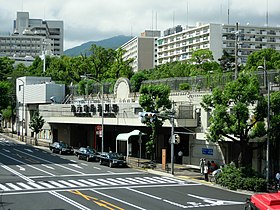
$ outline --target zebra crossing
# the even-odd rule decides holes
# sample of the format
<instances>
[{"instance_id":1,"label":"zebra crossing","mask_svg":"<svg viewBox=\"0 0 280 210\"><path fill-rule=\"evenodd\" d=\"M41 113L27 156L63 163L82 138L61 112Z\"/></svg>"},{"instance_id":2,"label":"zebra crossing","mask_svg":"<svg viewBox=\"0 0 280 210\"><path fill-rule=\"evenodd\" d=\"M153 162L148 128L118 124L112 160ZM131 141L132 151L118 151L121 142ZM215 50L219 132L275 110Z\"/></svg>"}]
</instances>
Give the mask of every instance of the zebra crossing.
<instances>
[{"instance_id":1,"label":"zebra crossing","mask_svg":"<svg viewBox=\"0 0 280 210\"><path fill-rule=\"evenodd\" d=\"M184 181L175 179L171 177L163 177L155 176L153 177L141 177L109 178L85 179L81 179L73 180L75 179L63 180L58 180L52 181L54 180L46 181L23 182L7 183L0 183L0 191L5 192L33 190L59 189L70 188L93 187L116 186L140 185L173 184L184 184Z\"/></svg>"},{"instance_id":2,"label":"zebra crossing","mask_svg":"<svg viewBox=\"0 0 280 210\"><path fill-rule=\"evenodd\" d=\"M5 146L15 146L18 145L14 142L12 142L8 140L1 138L0 139L0 145Z\"/></svg>"}]
</instances>

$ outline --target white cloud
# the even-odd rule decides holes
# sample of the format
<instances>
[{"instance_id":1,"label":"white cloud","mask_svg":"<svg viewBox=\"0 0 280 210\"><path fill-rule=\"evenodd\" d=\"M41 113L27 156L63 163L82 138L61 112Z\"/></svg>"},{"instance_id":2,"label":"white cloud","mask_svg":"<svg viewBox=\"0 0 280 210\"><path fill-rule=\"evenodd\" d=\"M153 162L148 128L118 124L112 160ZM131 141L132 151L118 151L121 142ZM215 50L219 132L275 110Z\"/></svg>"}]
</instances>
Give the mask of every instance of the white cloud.
<instances>
[{"instance_id":1,"label":"white cloud","mask_svg":"<svg viewBox=\"0 0 280 210\"><path fill-rule=\"evenodd\" d=\"M13 21L16 17L16 11L28 11L31 18L51 20L63 20L65 33L65 49L76 46L88 41L94 41L99 40L117 35L138 35L146 29L157 29L162 31L175 25L193 25L197 22L210 22L227 23L228 18L227 14L228 4L230 9L230 23L238 22L242 24L250 23L252 25L264 25L266 22L266 13L268 10L269 18L269 25L275 26L279 24L280 16L278 10L280 7L280 1L276 0L184 0L177 0L173 1L169 0L70 0L42 0L38 1L32 0L0 0L0 28L0 33L12 30Z\"/></svg>"}]
</instances>

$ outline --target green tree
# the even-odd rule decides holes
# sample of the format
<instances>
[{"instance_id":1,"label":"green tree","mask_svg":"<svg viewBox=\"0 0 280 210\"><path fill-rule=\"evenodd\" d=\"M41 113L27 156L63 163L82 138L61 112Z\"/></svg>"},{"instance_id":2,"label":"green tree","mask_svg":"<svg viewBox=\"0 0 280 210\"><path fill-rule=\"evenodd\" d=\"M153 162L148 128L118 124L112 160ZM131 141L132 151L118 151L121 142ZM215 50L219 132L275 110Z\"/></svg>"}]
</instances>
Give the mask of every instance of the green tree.
<instances>
[{"instance_id":1,"label":"green tree","mask_svg":"<svg viewBox=\"0 0 280 210\"><path fill-rule=\"evenodd\" d=\"M146 74L142 71L139 71L137 72L132 76L130 80L132 88L132 91L137 92L140 90L141 84L144 81L148 79L148 75Z\"/></svg>"},{"instance_id":2,"label":"green tree","mask_svg":"<svg viewBox=\"0 0 280 210\"><path fill-rule=\"evenodd\" d=\"M278 171L275 170L279 170L279 162L278 153L279 153L278 149L280 145L280 91L276 91L278 92L272 92L270 95L270 114L271 112L270 119L270 135L271 145L271 152L270 152L272 159L271 163L273 163L272 167L274 174Z\"/></svg>"},{"instance_id":3,"label":"green tree","mask_svg":"<svg viewBox=\"0 0 280 210\"><path fill-rule=\"evenodd\" d=\"M245 68L245 70L250 71L257 71L259 66L263 66L264 64L264 58L266 61L266 69L268 70L275 69L279 69L280 67L280 53L274 49L268 48L269 49L264 49L257 51L256 51L248 56L247 62Z\"/></svg>"},{"instance_id":4,"label":"green tree","mask_svg":"<svg viewBox=\"0 0 280 210\"><path fill-rule=\"evenodd\" d=\"M105 77L106 73L113 63L115 58L115 51L112 49L106 49L100 46L94 45L92 45L90 49L91 54L92 53L88 59L91 64L92 69L89 70L92 72L88 72L97 80L100 81Z\"/></svg>"},{"instance_id":5,"label":"green tree","mask_svg":"<svg viewBox=\"0 0 280 210\"><path fill-rule=\"evenodd\" d=\"M141 87L140 92L139 103L142 108L147 112L159 113L163 113L171 109L171 102L169 98L170 93L170 89L168 86L160 84L161 85L145 85ZM163 118L155 117L153 118L145 118L142 122L152 129L152 134L150 135L150 139L146 144L146 150L151 156L151 158L155 158L155 144L157 140L159 127L162 127L163 123L166 118Z\"/></svg>"},{"instance_id":6,"label":"green tree","mask_svg":"<svg viewBox=\"0 0 280 210\"><path fill-rule=\"evenodd\" d=\"M35 111L33 114L31 119L29 123L29 127L35 134L35 145L39 144L38 143L37 140L37 136L40 131L41 131L43 126L45 122L45 121L41 115L40 115L38 111Z\"/></svg>"},{"instance_id":7,"label":"green tree","mask_svg":"<svg viewBox=\"0 0 280 210\"><path fill-rule=\"evenodd\" d=\"M7 57L0 57L0 81L6 80L8 76L10 76L12 73L14 69L13 65L15 61Z\"/></svg>"},{"instance_id":8,"label":"green tree","mask_svg":"<svg viewBox=\"0 0 280 210\"><path fill-rule=\"evenodd\" d=\"M117 78L124 77L130 79L133 74L132 68L130 64L134 61L133 60L132 58L127 59L129 60L125 60L124 61L123 56L125 52L123 49L119 48L118 48L115 53L115 58L110 68L110 71L108 71L108 77L110 78L114 78L119 79Z\"/></svg>"},{"instance_id":9,"label":"green tree","mask_svg":"<svg viewBox=\"0 0 280 210\"><path fill-rule=\"evenodd\" d=\"M12 84L6 81L0 81L0 110L6 109L8 106L10 101L9 98L10 95L9 94L11 90L10 85Z\"/></svg>"},{"instance_id":10,"label":"green tree","mask_svg":"<svg viewBox=\"0 0 280 210\"><path fill-rule=\"evenodd\" d=\"M217 87L213 90L212 95L204 96L201 104L203 108L211 114L209 130L207 134L207 139L214 142L222 141L226 138L230 139L238 144L239 144L239 149L238 166L251 166L253 148L249 140L255 136L250 135L258 121L259 122L263 122L266 115L266 103L264 99L264 96L260 95L259 88L259 84L256 78L249 74L241 73L237 79L225 85L224 89ZM251 114L254 114L254 120L249 119ZM252 112L248 108L252 106ZM265 132L257 132L260 133L265 134Z\"/></svg>"}]
</instances>

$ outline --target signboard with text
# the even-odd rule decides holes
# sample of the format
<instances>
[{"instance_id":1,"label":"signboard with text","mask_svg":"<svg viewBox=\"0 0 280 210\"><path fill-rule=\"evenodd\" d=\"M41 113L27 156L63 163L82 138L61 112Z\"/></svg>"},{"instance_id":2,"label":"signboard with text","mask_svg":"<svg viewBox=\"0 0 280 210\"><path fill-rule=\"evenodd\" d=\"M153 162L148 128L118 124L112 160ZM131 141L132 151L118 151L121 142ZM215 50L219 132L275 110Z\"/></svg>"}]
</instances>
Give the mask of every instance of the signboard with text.
<instances>
[{"instance_id":1,"label":"signboard with text","mask_svg":"<svg viewBox=\"0 0 280 210\"><path fill-rule=\"evenodd\" d=\"M213 155L213 149L206 148L202 148L202 154L207 155Z\"/></svg>"}]
</instances>

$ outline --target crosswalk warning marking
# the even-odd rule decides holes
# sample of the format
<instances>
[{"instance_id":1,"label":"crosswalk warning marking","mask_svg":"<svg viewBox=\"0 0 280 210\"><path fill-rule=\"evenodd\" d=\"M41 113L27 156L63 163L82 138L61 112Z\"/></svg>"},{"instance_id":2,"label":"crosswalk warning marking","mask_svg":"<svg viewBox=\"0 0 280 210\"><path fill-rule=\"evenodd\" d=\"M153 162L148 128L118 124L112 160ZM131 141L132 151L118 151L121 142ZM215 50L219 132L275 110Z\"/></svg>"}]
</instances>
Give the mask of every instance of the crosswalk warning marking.
<instances>
[{"instance_id":1,"label":"crosswalk warning marking","mask_svg":"<svg viewBox=\"0 0 280 210\"><path fill-rule=\"evenodd\" d=\"M5 186L1 184L0 185L0 189L4 190L5 191L10 191L10 189Z\"/></svg>"},{"instance_id":2,"label":"crosswalk warning marking","mask_svg":"<svg viewBox=\"0 0 280 210\"><path fill-rule=\"evenodd\" d=\"M7 185L15 190L22 190L22 188L20 188L14 184L12 183L6 183L6 185Z\"/></svg>"},{"instance_id":3,"label":"crosswalk warning marking","mask_svg":"<svg viewBox=\"0 0 280 210\"><path fill-rule=\"evenodd\" d=\"M105 183L95 180L92 179L88 179L89 181L95 183L99 185L107 185L109 184Z\"/></svg>"},{"instance_id":4,"label":"crosswalk warning marking","mask_svg":"<svg viewBox=\"0 0 280 210\"><path fill-rule=\"evenodd\" d=\"M46 187L47 188L55 188L55 186L54 186L42 181L38 182L38 183Z\"/></svg>"},{"instance_id":5,"label":"crosswalk warning marking","mask_svg":"<svg viewBox=\"0 0 280 210\"><path fill-rule=\"evenodd\" d=\"M78 186L84 187L88 186L86 184L73 180L68 180L68 182L70 182Z\"/></svg>"},{"instance_id":6,"label":"crosswalk warning marking","mask_svg":"<svg viewBox=\"0 0 280 210\"><path fill-rule=\"evenodd\" d=\"M27 190L33 189L33 188L26 184L21 182L19 182L16 184L26 189L29 189Z\"/></svg>"},{"instance_id":7,"label":"crosswalk warning marking","mask_svg":"<svg viewBox=\"0 0 280 210\"><path fill-rule=\"evenodd\" d=\"M141 177L135 177L136 180L142 180L150 184L154 184L157 183L157 182L150 180L145 179Z\"/></svg>"},{"instance_id":8,"label":"crosswalk warning marking","mask_svg":"<svg viewBox=\"0 0 280 210\"><path fill-rule=\"evenodd\" d=\"M107 178L107 180L112 181L118 184L123 185L127 185L128 183L123 182L112 178Z\"/></svg>"},{"instance_id":9,"label":"crosswalk warning marking","mask_svg":"<svg viewBox=\"0 0 280 210\"><path fill-rule=\"evenodd\" d=\"M118 185L118 183L117 183L113 181L113 182L109 180L103 179L96 179L99 181L107 183L111 185Z\"/></svg>"},{"instance_id":10,"label":"crosswalk warning marking","mask_svg":"<svg viewBox=\"0 0 280 210\"><path fill-rule=\"evenodd\" d=\"M63 180L59 180L58 182L63 184L69 187L77 187L77 185L75 185Z\"/></svg>"},{"instance_id":11,"label":"crosswalk warning marking","mask_svg":"<svg viewBox=\"0 0 280 210\"><path fill-rule=\"evenodd\" d=\"M79 179L78 181L86 184L90 186L97 186L97 184L90 182L86 180Z\"/></svg>"},{"instance_id":12,"label":"crosswalk warning marking","mask_svg":"<svg viewBox=\"0 0 280 210\"><path fill-rule=\"evenodd\" d=\"M150 184L177 183L179 184L185 181L177 180L172 178L166 177L126 177L124 178L105 178L93 179L63 180L56 180L31 182L23 183L25 182L7 183L0 184L0 191L12 191L17 190L15 191L26 190L46 189L65 188L69 188L98 186L102 186L131 185L141 185L139 184L145 185Z\"/></svg>"},{"instance_id":13,"label":"crosswalk warning marking","mask_svg":"<svg viewBox=\"0 0 280 210\"><path fill-rule=\"evenodd\" d=\"M37 189L44 189L44 187L40 185L35 183L36 182L28 182L28 185L30 185L36 188Z\"/></svg>"},{"instance_id":14,"label":"crosswalk warning marking","mask_svg":"<svg viewBox=\"0 0 280 210\"><path fill-rule=\"evenodd\" d=\"M63 185L55 181L48 181L49 183L57 187L61 188L65 188L65 185Z\"/></svg>"},{"instance_id":15,"label":"crosswalk warning marking","mask_svg":"<svg viewBox=\"0 0 280 210\"><path fill-rule=\"evenodd\" d=\"M137 180L133 178L125 178L128 180L134 181L141 184L149 184L147 182L139 180Z\"/></svg>"},{"instance_id":16,"label":"crosswalk warning marking","mask_svg":"<svg viewBox=\"0 0 280 210\"><path fill-rule=\"evenodd\" d=\"M137 184L137 183L123 178L115 178L118 180L126 182L130 184Z\"/></svg>"}]
</instances>

